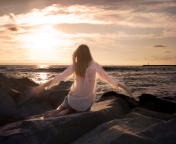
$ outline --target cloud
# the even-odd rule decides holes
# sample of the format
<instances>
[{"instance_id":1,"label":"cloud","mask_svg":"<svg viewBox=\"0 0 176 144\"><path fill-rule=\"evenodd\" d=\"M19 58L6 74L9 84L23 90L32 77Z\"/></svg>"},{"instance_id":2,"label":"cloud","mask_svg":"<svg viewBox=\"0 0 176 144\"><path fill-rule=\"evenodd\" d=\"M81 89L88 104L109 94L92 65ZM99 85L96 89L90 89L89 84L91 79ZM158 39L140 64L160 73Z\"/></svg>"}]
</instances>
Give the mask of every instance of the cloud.
<instances>
[{"instance_id":1,"label":"cloud","mask_svg":"<svg viewBox=\"0 0 176 144\"><path fill-rule=\"evenodd\" d=\"M161 37L166 38L175 38L176 36L176 28L171 28L167 27L169 28L164 29L162 33L163 36Z\"/></svg>"},{"instance_id":2,"label":"cloud","mask_svg":"<svg viewBox=\"0 0 176 144\"><path fill-rule=\"evenodd\" d=\"M7 28L7 30L14 31L14 32L18 31L18 28L14 26L12 27Z\"/></svg>"},{"instance_id":3,"label":"cloud","mask_svg":"<svg viewBox=\"0 0 176 144\"><path fill-rule=\"evenodd\" d=\"M16 15L30 12L33 9L44 9L46 7L50 6L54 4L59 4L59 5L68 7L74 5L83 5L81 6L92 5L96 6L103 5L109 5L119 2L116 0L69 0L34 0L9 0L3 1L1 0L0 3L0 7L1 11L0 12L0 16L10 13L12 13Z\"/></svg>"},{"instance_id":4,"label":"cloud","mask_svg":"<svg viewBox=\"0 0 176 144\"><path fill-rule=\"evenodd\" d=\"M173 0L142 0L144 1L136 0L93 0L73 0L69 1L57 0L9 0L7 1L0 1L0 22L1 20L0 29L0 44L5 48L9 48L15 46L25 48L32 43L27 41L32 37L47 35L52 35L48 38L55 38L60 41L60 45L58 47L63 47L62 43L67 44L71 41L69 47L75 47L81 43L86 43L89 45L94 46L97 51L108 52L113 52L108 50L110 45L114 49L113 53L114 55L118 48L122 48L128 52L130 46L133 52L140 48L142 49L146 44L153 48L152 55L159 54L158 51L162 51L159 53L165 55L170 55L169 47L174 47L169 42L169 38L176 39L176 30L175 26L176 20L175 10L176 4ZM148 52L149 57L152 52ZM157 58L161 61L160 57ZM48 29L49 26L52 29ZM157 44L159 45L152 45Z\"/></svg>"},{"instance_id":5,"label":"cloud","mask_svg":"<svg viewBox=\"0 0 176 144\"><path fill-rule=\"evenodd\" d=\"M166 46L162 45L155 45L152 47L157 48L166 48Z\"/></svg>"},{"instance_id":6,"label":"cloud","mask_svg":"<svg viewBox=\"0 0 176 144\"><path fill-rule=\"evenodd\" d=\"M174 57L170 56L151 56L152 61L153 60L160 61L169 61L174 59Z\"/></svg>"}]
</instances>

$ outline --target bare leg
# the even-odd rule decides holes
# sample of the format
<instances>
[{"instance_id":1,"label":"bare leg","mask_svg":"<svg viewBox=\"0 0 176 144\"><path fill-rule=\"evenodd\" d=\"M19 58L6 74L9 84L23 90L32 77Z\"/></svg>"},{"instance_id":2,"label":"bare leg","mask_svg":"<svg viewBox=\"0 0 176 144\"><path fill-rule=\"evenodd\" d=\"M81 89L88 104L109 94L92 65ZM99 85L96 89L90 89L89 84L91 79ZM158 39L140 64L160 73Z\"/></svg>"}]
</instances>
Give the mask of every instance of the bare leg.
<instances>
[{"instance_id":1,"label":"bare leg","mask_svg":"<svg viewBox=\"0 0 176 144\"><path fill-rule=\"evenodd\" d=\"M44 118L48 118L52 116L55 112L57 110L53 110L49 111L46 111L44 114Z\"/></svg>"},{"instance_id":2,"label":"bare leg","mask_svg":"<svg viewBox=\"0 0 176 144\"><path fill-rule=\"evenodd\" d=\"M62 103L57 110L53 110L45 112L44 114L44 118L48 118L51 117L56 114L66 109L65 105L63 104L65 103Z\"/></svg>"},{"instance_id":3,"label":"bare leg","mask_svg":"<svg viewBox=\"0 0 176 144\"><path fill-rule=\"evenodd\" d=\"M69 113L69 109L64 109L64 110L58 113L56 113L52 116L54 117L61 116L65 115Z\"/></svg>"},{"instance_id":4,"label":"bare leg","mask_svg":"<svg viewBox=\"0 0 176 144\"><path fill-rule=\"evenodd\" d=\"M75 113L75 110L71 109L64 109L64 110L58 113L56 113L52 116L55 117L62 116L67 114L74 113Z\"/></svg>"}]
</instances>

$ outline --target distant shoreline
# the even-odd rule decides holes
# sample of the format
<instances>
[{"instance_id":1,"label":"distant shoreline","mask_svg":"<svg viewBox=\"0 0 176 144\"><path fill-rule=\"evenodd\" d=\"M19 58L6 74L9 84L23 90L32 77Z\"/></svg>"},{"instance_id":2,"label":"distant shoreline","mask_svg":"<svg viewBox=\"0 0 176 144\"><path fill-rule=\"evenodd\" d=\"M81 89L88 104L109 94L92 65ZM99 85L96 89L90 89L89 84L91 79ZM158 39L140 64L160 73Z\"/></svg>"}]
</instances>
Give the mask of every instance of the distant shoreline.
<instances>
[{"instance_id":1,"label":"distant shoreline","mask_svg":"<svg viewBox=\"0 0 176 144\"><path fill-rule=\"evenodd\" d=\"M145 66L176 66L176 65L142 65Z\"/></svg>"}]
</instances>

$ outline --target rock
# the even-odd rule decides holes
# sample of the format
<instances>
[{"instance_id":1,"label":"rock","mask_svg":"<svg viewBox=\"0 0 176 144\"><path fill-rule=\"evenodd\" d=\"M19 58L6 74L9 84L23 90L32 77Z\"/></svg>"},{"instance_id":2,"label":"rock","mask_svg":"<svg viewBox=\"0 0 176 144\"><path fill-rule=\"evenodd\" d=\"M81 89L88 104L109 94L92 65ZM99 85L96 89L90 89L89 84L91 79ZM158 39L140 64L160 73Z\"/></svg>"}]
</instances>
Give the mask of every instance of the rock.
<instances>
[{"instance_id":1,"label":"rock","mask_svg":"<svg viewBox=\"0 0 176 144\"><path fill-rule=\"evenodd\" d=\"M143 131L138 134L139 137L143 137L145 139L152 139L155 143L162 144L175 144L176 142L176 118L174 118L166 122L161 122L155 125L154 125Z\"/></svg>"},{"instance_id":2,"label":"rock","mask_svg":"<svg viewBox=\"0 0 176 144\"><path fill-rule=\"evenodd\" d=\"M7 122L11 122L14 121L13 118L13 116L16 110L16 105L12 98L2 90L0 88L0 125L3 125L7 123Z\"/></svg>"},{"instance_id":3,"label":"rock","mask_svg":"<svg viewBox=\"0 0 176 144\"><path fill-rule=\"evenodd\" d=\"M34 103L36 103L41 96L41 94L33 93L35 92L31 89L27 90L25 92L20 95L20 97L18 97L18 99L16 101L17 106L19 107L23 106L27 104Z\"/></svg>"},{"instance_id":4,"label":"rock","mask_svg":"<svg viewBox=\"0 0 176 144\"><path fill-rule=\"evenodd\" d=\"M128 105L123 99L119 98L114 98L107 100L96 103L93 104L91 112L79 113L53 118L48 118L44 120L43 120L41 116L34 116L29 119L19 122L7 125L3 127L1 127L0 134L0 143L7 144L11 143L26 144L32 144L30 143L36 144L40 143L44 144L53 143L64 144L68 144L74 141L94 128L100 124L104 122L112 120L112 119L121 118L129 112L130 110Z\"/></svg>"},{"instance_id":5,"label":"rock","mask_svg":"<svg viewBox=\"0 0 176 144\"><path fill-rule=\"evenodd\" d=\"M137 107L135 108L131 111L145 116L158 119L165 120L170 120L173 116L171 114L163 113L159 112L146 109L139 107Z\"/></svg>"},{"instance_id":6,"label":"rock","mask_svg":"<svg viewBox=\"0 0 176 144\"><path fill-rule=\"evenodd\" d=\"M16 109L16 105L12 98L7 94L5 93L1 90L0 91L0 118L4 118L4 117L13 115L15 113Z\"/></svg>"},{"instance_id":7,"label":"rock","mask_svg":"<svg viewBox=\"0 0 176 144\"><path fill-rule=\"evenodd\" d=\"M139 97L140 103L140 107L151 110L160 112L165 113L174 114L172 113L176 112L176 103L173 102L160 99L152 95L148 94L143 94L143 95Z\"/></svg>"},{"instance_id":8,"label":"rock","mask_svg":"<svg viewBox=\"0 0 176 144\"><path fill-rule=\"evenodd\" d=\"M163 97L160 99L171 101L175 101L176 103L176 96L172 97L174 96L170 97Z\"/></svg>"},{"instance_id":9,"label":"rock","mask_svg":"<svg viewBox=\"0 0 176 144\"><path fill-rule=\"evenodd\" d=\"M116 143L124 144L147 143L152 143L155 141L151 140L147 139L147 140L140 138L137 137L137 134L142 131L151 126L157 123L162 122L162 120L154 119L146 117L136 113L129 113L125 118L121 119L117 119L107 122L104 123L98 126L94 129L74 142L71 144L97 144ZM135 140L134 138L132 142L130 137L131 135L135 137ZM129 138L127 137L123 137L127 135L129 136Z\"/></svg>"},{"instance_id":10,"label":"rock","mask_svg":"<svg viewBox=\"0 0 176 144\"><path fill-rule=\"evenodd\" d=\"M38 84L37 84L31 80L27 78L23 78L17 79L11 78L9 79L10 81L11 88L20 92L24 92L24 91L32 88L36 86L38 86Z\"/></svg>"},{"instance_id":11,"label":"rock","mask_svg":"<svg viewBox=\"0 0 176 144\"><path fill-rule=\"evenodd\" d=\"M113 91L110 91L105 93L100 97L99 101L105 100L110 98L111 97L118 97L123 99L127 102L130 107L130 108L134 108L138 106L139 106L139 102L138 102L133 98L131 98L127 96L120 94L117 93Z\"/></svg>"},{"instance_id":12,"label":"rock","mask_svg":"<svg viewBox=\"0 0 176 144\"><path fill-rule=\"evenodd\" d=\"M22 93L18 91L11 89L8 91L8 95L10 95L13 99L15 101L19 98Z\"/></svg>"},{"instance_id":13,"label":"rock","mask_svg":"<svg viewBox=\"0 0 176 144\"><path fill-rule=\"evenodd\" d=\"M32 103L39 103L45 101L49 102L50 104L53 108L57 108L63 101L64 99L68 94L69 90L61 90L57 89L59 90L46 90L42 92L37 94L36 92L35 94L33 90L28 90L23 93L17 100L16 102L18 107L24 106L24 105Z\"/></svg>"},{"instance_id":14,"label":"rock","mask_svg":"<svg viewBox=\"0 0 176 144\"><path fill-rule=\"evenodd\" d=\"M16 112L14 116L15 119L19 120L24 119L31 116L35 115L39 115L45 113L45 112L53 109L50 104L46 102L41 102L43 103L35 103L29 104L19 108Z\"/></svg>"},{"instance_id":15,"label":"rock","mask_svg":"<svg viewBox=\"0 0 176 144\"><path fill-rule=\"evenodd\" d=\"M64 90L57 90L45 92L47 93L43 96L45 101L49 102L51 106L55 109L63 102L65 97L68 95L69 91L70 90L66 90L62 89Z\"/></svg>"},{"instance_id":16,"label":"rock","mask_svg":"<svg viewBox=\"0 0 176 144\"><path fill-rule=\"evenodd\" d=\"M60 84L51 88L52 91L59 90L63 90L70 89L71 86L73 82L71 81L64 81L66 82L62 81L61 80Z\"/></svg>"},{"instance_id":17,"label":"rock","mask_svg":"<svg viewBox=\"0 0 176 144\"><path fill-rule=\"evenodd\" d=\"M18 79L12 78L8 78L2 74L0 74L0 76L1 86L6 87L10 88L8 89L13 89L20 92L24 92L25 90L30 89L36 86L38 86L38 84L37 84L31 80L27 78L22 78Z\"/></svg>"}]
</instances>

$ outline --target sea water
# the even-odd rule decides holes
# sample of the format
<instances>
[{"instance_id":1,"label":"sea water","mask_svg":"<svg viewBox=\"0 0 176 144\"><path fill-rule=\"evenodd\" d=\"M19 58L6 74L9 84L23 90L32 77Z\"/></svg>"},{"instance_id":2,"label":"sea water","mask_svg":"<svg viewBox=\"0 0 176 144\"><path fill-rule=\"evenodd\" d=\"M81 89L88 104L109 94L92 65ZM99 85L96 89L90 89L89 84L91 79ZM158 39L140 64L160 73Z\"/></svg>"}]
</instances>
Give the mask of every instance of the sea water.
<instances>
[{"instance_id":1,"label":"sea water","mask_svg":"<svg viewBox=\"0 0 176 144\"><path fill-rule=\"evenodd\" d=\"M176 67L174 66L103 66L103 67L108 74L122 82L124 82L132 91L133 92L133 96L136 98L143 94L150 94L154 95L158 97L175 97L176 95ZM8 77L19 78L26 77L39 84L42 84L53 78L63 72L67 67L67 65L1 65L0 68L0 73ZM110 91L114 91L118 93L126 94L125 91L113 88L112 86L104 81L100 80L98 80L96 89L97 99L105 92ZM70 79L71 82L74 79Z\"/></svg>"}]
</instances>

